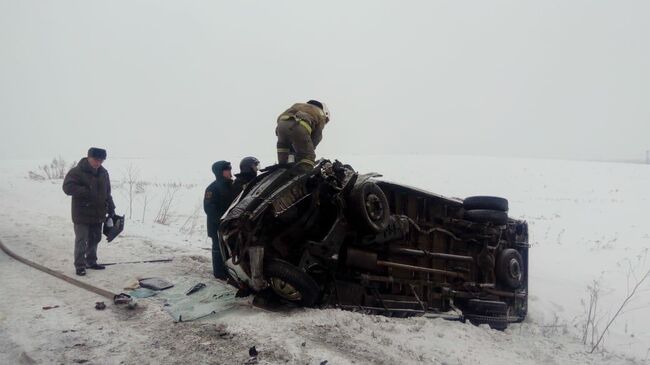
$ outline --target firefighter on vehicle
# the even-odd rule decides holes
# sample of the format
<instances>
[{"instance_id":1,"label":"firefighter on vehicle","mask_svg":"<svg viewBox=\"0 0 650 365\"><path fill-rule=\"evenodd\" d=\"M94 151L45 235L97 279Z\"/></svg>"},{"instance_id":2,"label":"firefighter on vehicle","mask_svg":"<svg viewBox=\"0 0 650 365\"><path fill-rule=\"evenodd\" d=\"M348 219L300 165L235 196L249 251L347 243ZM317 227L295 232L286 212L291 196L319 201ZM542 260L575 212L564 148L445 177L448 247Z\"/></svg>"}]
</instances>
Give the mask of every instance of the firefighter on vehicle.
<instances>
[{"instance_id":1,"label":"firefighter on vehicle","mask_svg":"<svg viewBox=\"0 0 650 365\"><path fill-rule=\"evenodd\" d=\"M278 164L288 164L290 154L294 154L295 168L300 171L309 171L315 166L315 149L322 139L322 130L329 121L330 117L330 112L325 104L315 100L310 100L306 103L297 103L285 111L278 117L276 129Z\"/></svg>"}]
</instances>

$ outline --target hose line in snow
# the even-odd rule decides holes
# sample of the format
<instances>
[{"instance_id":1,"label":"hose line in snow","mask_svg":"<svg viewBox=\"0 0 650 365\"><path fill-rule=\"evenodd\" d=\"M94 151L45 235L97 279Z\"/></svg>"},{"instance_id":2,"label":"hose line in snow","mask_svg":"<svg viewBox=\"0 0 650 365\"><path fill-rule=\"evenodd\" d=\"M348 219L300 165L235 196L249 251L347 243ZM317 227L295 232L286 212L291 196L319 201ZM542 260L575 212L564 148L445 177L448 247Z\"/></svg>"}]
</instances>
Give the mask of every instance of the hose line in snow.
<instances>
[{"instance_id":1,"label":"hose line in snow","mask_svg":"<svg viewBox=\"0 0 650 365\"><path fill-rule=\"evenodd\" d=\"M22 263L58 278L76 286L94 293L113 301L117 294L113 293L109 291L78 280L51 269L22 257L16 254L7 248L0 239L0 249L10 257Z\"/></svg>"}]
</instances>

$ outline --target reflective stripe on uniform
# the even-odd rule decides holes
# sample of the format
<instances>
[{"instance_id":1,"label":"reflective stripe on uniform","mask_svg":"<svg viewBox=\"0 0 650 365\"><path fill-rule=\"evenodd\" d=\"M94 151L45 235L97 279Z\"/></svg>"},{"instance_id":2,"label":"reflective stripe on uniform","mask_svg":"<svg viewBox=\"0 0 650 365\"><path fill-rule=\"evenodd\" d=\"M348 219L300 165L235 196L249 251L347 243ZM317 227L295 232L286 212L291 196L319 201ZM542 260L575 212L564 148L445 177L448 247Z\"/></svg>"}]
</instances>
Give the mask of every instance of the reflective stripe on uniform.
<instances>
[{"instance_id":1,"label":"reflective stripe on uniform","mask_svg":"<svg viewBox=\"0 0 650 365\"><path fill-rule=\"evenodd\" d=\"M310 135L312 132L312 127L309 122L305 121L306 120L297 119L293 116L289 115L283 115L279 117L278 122L278 123L283 122L289 120L294 120L304 127L308 132Z\"/></svg>"},{"instance_id":2,"label":"reflective stripe on uniform","mask_svg":"<svg viewBox=\"0 0 650 365\"><path fill-rule=\"evenodd\" d=\"M309 165L313 167L315 165L315 161L313 161L309 159L301 159L298 163L298 164L303 163Z\"/></svg>"},{"instance_id":3,"label":"reflective stripe on uniform","mask_svg":"<svg viewBox=\"0 0 650 365\"><path fill-rule=\"evenodd\" d=\"M289 153L290 151L290 149L288 148L277 148L277 152L282 153Z\"/></svg>"},{"instance_id":4,"label":"reflective stripe on uniform","mask_svg":"<svg viewBox=\"0 0 650 365\"><path fill-rule=\"evenodd\" d=\"M308 133L311 134L312 132L312 128L309 123L303 120L299 120L299 124L303 126L303 127L307 129Z\"/></svg>"}]
</instances>

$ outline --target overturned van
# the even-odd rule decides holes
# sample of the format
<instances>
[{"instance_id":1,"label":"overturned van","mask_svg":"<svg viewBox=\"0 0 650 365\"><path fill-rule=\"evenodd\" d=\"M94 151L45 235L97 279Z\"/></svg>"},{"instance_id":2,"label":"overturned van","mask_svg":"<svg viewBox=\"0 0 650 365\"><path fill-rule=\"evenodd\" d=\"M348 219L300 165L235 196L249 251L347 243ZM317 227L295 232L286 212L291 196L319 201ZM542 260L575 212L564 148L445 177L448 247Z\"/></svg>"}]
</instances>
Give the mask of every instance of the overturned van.
<instances>
[{"instance_id":1,"label":"overturned van","mask_svg":"<svg viewBox=\"0 0 650 365\"><path fill-rule=\"evenodd\" d=\"M508 200L499 197L477 196L464 199L448 198L415 188L382 180L378 174L359 174L351 166L322 159L310 173L297 173L288 166L271 166L247 186L222 218L220 236L222 254L230 275L239 286L251 286L251 247L263 248L263 275L267 292L300 306L331 306L352 310L396 316L423 315L457 319L489 324L493 328L504 329L509 323L523 321L527 312L528 284L528 223L508 217Z\"/></svg>"}]
</instances>

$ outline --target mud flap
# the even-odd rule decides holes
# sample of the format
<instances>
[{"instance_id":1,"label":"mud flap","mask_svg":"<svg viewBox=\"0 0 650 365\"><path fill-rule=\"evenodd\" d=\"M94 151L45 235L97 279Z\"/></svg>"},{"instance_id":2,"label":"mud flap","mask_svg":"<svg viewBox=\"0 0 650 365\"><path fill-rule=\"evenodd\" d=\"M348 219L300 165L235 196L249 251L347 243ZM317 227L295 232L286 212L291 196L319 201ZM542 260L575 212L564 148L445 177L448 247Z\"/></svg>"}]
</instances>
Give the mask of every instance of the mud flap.
<instances>
[{"instance_id":1,"label":"mud flap","mask_svg":"<svg viewBox=\"0 0 650 365\"><path fill-rule=\"evenodd\" d=\"M347 305L355 305L364 304L364 298L366 290L361 285L340 280L337 280L335 284L335 295L332 299L336 300L336 302L330 304Z\"/></svg>"}]
</instances>

